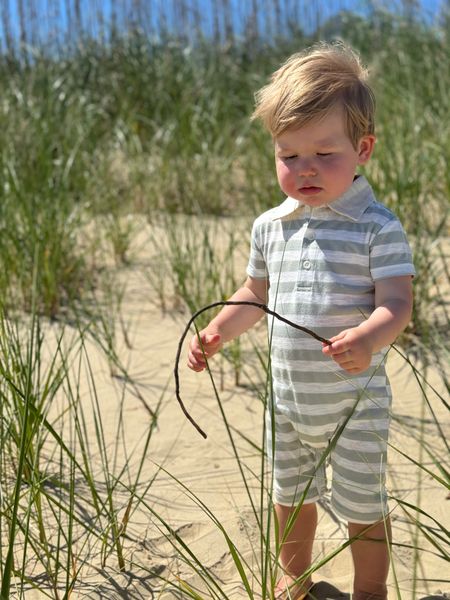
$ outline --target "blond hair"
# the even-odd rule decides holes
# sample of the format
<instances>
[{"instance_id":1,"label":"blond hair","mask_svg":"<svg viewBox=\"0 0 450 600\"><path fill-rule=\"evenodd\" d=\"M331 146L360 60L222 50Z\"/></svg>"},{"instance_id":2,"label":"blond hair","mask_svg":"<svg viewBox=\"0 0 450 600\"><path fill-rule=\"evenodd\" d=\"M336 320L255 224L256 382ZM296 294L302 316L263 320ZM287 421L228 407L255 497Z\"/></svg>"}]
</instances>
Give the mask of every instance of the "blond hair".
<instances>
[{"instance_id":1,"label":"blond hair","mask_svg":"<svg viewBox=\"0 0 450 600\"><path fill-rule=\"evenodd\" d=\"M347 134L355 147L362 136L374 133L375 97L367 82L368 73L361 63L357 54L342 43L319 43L304 51L293 55L273 74L270 83L259 90L255 95L256 107L251 119L260 119L274 138L289 128L296 129L315 119L319 119L324 116L337 105L342 106L345 114Z\"/></svg>"}]
</instances>

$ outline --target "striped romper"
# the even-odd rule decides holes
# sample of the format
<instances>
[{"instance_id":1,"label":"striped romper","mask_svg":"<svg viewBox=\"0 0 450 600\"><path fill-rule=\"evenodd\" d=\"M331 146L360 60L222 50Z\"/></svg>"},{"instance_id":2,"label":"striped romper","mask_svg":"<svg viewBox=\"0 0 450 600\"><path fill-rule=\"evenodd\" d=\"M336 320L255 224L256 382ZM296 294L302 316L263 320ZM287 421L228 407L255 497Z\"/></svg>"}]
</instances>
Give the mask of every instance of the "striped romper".
<instances>
[{"instance_id":1,"label":"striped romper","mask_svg":"<svg viewBox=\"0 0 450 600\"><path fill-rule=\"evenodd\" d=\"M330 463L332 468L332 507L339 516L355 523L374 523L386 513L385 469L391 393L383 362L386 349L373 355L370 368L362 374L351 375L322 353L322 343L270 316L268 328L271 351L272 392L267 413L268 450L273 466L275 503L291 506L302 500L306 503L318 500L326 489L325 465ZM348 191L329 205L313 209L291 198L257 218L253 226L251 250L247 272L250 277L269 279L269 308L328 339L345 329L357 326L374 310L374 284L379 279L415 274L410 249L400 222L390 211L376 200L366 178L358 176Z\"/></svg>"}]
</instances>

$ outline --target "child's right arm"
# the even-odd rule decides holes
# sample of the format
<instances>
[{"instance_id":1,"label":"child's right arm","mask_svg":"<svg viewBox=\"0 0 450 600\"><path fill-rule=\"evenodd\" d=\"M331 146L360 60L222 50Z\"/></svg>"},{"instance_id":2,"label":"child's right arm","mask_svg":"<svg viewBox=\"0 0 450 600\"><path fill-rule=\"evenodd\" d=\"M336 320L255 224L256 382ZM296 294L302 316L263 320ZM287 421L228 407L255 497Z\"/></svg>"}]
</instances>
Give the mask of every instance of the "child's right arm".
<instances>
[{"instance_id":1,"label":"child's right arm","mask_svg":"<svg viewBox=\"0 0 450 600\"><path fill-rule=\"evenodd\" d=\"M208 324L206 328L200 331L201 345L197 335L193 336L189 346L188 359L188 367L197 372L205 369L206 365L203 350L208 359L220 350L223 344L235 338L253 326L265 314L263 310L257 307L242 305L235 306L225 306L212 321ZM234 293L230 300L235 301L251 301L266 304L267 300L268 281L264 279L257 279L248 277L244 285Z\"/></svg>"}]
</instances>

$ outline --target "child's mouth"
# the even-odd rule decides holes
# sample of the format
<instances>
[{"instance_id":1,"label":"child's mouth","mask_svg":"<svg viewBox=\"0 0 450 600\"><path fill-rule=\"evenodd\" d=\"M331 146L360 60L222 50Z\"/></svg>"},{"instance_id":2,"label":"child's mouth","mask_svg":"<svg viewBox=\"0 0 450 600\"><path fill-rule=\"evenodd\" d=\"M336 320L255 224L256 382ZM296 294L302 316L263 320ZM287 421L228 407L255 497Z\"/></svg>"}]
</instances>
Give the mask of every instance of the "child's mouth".
<instances>
[{"instance_id":1,"label":"child's mouth","mask_svg":"<svg viewBox=\"0 0 450 600\"><path fill-rule=\"evenodd\" d=\"M306 195L313 195L319 193L322 189L322 188L314 186L304 186L306 187L301 187L299 190L300 193Z\"/></svg>"}]
</instances>

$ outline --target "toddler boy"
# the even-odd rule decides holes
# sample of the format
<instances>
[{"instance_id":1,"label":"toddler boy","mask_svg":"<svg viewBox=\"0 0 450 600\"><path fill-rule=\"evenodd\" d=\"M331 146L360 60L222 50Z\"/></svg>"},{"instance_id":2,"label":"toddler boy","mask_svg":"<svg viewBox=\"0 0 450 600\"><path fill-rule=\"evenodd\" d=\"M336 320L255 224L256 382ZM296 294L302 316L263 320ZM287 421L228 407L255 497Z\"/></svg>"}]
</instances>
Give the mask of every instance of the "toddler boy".
<instances>
[{"instance_id":1,"label":"toddler boy","mask_svg":"<svg viewBox=\"0 0 450 600\"><path fill-rule=\"evenodd\" d=\"M287 198L280 205L265 212L254 223L246 281L230 300L262 302L283 316L315 331L332 345L324 345L276 319L269 317L273 400L268 410L268 446L273 468L275 509L280 526L281 556L284 574L277 585L275 598L307 598L312 585L310 577L302 577L311 564L317 517L316 502L326 488L323 452L327 453L332 469L332 507L347 522L355 570L353 600L386 600L390 533L384 483L391 394L382 359L388 347L404 329L411 318L413 263L403 229L395 216L375 199L368 181L355 171L369 160L374 148L374 96L366 80L367 75L356 54L343 44L320 44L289 58L256 95L255 119L260 119L273 137L277 180ZM200 334L191 340L187 365L196 372L205 369L205 356L211 358L223 345L254 325L264 314L259 308L248 306L225 306ZM289 525L295 511L299 512L293 526Z\"/></svg>"}]
</instances>

